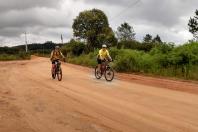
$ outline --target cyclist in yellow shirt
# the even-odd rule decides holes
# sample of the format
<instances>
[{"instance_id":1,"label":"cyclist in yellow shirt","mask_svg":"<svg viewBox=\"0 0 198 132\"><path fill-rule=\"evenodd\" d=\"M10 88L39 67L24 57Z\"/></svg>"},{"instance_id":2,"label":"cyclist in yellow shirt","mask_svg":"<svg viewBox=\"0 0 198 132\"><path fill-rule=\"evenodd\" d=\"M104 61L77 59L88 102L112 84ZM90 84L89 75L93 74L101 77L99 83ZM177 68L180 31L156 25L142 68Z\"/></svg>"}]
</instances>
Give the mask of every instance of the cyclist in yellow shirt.
<instances>
[{"instance_id":1,"label":"cyclist in yellow shirt","mask_svg":"<svg viewBox=\"0 0 198 132\"><path fill-rule=\"evenodd\" d=\"M101 63L106 60L111 61L112 61L112 59L110 55L108 49L107 51L107 47L104 43L104 45L102 45L102 49L100 50L99 51L98 58L97 56L98 67L99 69L98 70L102 69L101 68Z\"/></svg>"},{"instance_id":2,"label":"cyclist in yellow shirt","mask_svg":"<svg viewBox=\"0 0 198 132\"><path fill-rule=\"evenodd\" d=\"M65 62L65 57L62 53L59 46L56 46L55 48L51 53L50 59L52 63L52 71L53 71L55 66L55 62L57 62L62 58L63 58Z\"/></svg>"}]
</instances>

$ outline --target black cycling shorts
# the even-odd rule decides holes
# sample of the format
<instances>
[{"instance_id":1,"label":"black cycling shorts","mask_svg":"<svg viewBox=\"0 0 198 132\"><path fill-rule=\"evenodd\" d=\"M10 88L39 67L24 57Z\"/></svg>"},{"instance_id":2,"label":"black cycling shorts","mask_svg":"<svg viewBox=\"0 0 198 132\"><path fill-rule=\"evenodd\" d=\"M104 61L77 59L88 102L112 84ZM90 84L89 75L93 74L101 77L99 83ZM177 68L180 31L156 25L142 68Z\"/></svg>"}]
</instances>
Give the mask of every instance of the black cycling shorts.
<instances>
[{"instance_id":1,"label":"black cycling shorts","mask_svg":"<svg viewBox=\"0 0 198 132\"><path fill-rule=\"evenodd\" d=\"M55 64L55 62L59 62L59 60L54 60L53 59L52 64Z\"/></svg>"},{"instance_id":2,"label":"black cycling shorts","mask_svg":"<svg viewBox=\"0 0 198 132\"><path fill-rule=\"evenodd\" d=\"M97 60L98 64L102 64L102 60L99 58L97 58Z\"/></svg>"}]
</instances>

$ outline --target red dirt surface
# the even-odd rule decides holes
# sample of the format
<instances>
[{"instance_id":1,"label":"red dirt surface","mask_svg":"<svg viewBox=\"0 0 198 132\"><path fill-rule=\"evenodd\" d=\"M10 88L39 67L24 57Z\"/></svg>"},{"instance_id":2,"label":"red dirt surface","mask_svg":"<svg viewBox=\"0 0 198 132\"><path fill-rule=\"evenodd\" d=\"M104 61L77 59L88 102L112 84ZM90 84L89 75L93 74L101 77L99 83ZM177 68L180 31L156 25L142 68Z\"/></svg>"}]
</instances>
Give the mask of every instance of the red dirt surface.
<instances>
[{"instance_id":1,"label":"red dirt surface","mask_svg":"<svg viewBox=\"0 0 198 132\"><path fill-rule=\"evenodd\" d=\"M198 85L195 83L148 77L136 75L118 74L113 82L106 82L104 79L98 80L94 78L93 69L86 68L79 66L68 64L62 64L63 74L63 80L60 82L56 80L52 80L50 73L51 64L49 60L45 58L34 57L31 61L22 61L0 62L0 132L198 132L198 97L197 93Z\"/></svg>"}]
</instances>

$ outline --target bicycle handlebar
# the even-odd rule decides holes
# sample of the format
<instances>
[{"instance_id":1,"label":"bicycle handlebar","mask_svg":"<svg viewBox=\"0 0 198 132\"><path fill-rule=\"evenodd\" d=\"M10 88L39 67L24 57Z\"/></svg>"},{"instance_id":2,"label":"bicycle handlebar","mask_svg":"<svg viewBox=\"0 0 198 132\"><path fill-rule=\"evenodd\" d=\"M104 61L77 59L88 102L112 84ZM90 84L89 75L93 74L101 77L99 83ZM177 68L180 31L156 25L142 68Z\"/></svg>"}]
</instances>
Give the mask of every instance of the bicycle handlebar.
<instances>
[{"instance_id":1,"label":"bicycle handlebar","mask_svg":"<svg viewBox=\"0 0 198 132\"><path fill-rule=\"evenodd\" d=\"M102 62L113 62L113 58L112 60L103 59L105 60L102 60Z\"/></svg>"}]
</instances>

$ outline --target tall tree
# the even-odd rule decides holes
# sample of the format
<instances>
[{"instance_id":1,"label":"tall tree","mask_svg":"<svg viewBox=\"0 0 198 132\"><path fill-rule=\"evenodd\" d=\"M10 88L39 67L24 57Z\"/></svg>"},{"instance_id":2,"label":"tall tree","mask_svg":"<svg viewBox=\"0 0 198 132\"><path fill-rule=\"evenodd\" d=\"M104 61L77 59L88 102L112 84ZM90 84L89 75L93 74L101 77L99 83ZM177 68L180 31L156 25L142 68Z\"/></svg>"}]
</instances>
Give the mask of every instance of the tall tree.
<instances>
[{"instance_id":1,"label":"tall tree","mask_svg":"<svg viewBox=\"0 0 198 132\"><path fill-rule=\"evenodd\" d=\"M135 40L135 32L132 26L131 27L128 23L124 22L126 23L120 24L122 25L117 28L117 33L116 31L119 41L126 41Z\"/></svg>"},{"instance_id":2,"label":"tall tree","mask_svg":"<svg viewBox=\"0 0 198 132\"><path fill-rule=\"evenodd\" d=\"M162 41L159 35L157 35L153 40L154 43L162 43Z\"/></svg>"},{"instance_id":3,"label":"tall tree","mask_svg":"<svg viewBox=\"0 0 198 132\"><path fill-rule=\"evenodd\" d=\"M146 34L146 35L143 39L144 42L147 43L151 43L152 41L152 36L150 34Z\"/></svg>"},{"instance_id":4,"label":"tall tree","mask_svg":"<svg viewBox=\"0 0 198 132\"><path fill-rule=\"evenodd\" d=\"M189 31L193 34L194 38L198 41L198 10L195 11L195 15L192 19L191 17L188 24L189 28Z\"/></svg>"},{"instance_id":5,"label":"tall tree","mask_svg":"<svg viewBox=\"0 0 198 132\"><path fill-rule=\"evenodd\" d=\"M89 51L93 50L95 47L97 48L101 47L102 43L112 43L116 42L116 39L114 34L112 30L109 26L108 18L107 17L103 11L96 9L91 9L93 10L88 10L81 12L80 13L74 20L73 26L72 26L74 34L75 37L86 40L87 44L87 47Z\"/></svg>"}]
</instances>

